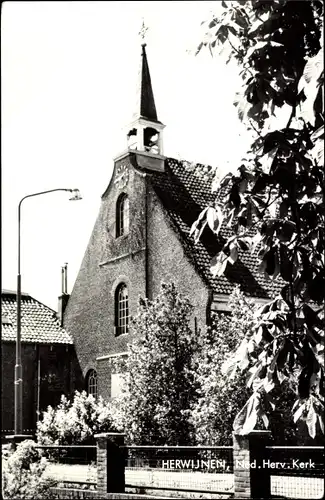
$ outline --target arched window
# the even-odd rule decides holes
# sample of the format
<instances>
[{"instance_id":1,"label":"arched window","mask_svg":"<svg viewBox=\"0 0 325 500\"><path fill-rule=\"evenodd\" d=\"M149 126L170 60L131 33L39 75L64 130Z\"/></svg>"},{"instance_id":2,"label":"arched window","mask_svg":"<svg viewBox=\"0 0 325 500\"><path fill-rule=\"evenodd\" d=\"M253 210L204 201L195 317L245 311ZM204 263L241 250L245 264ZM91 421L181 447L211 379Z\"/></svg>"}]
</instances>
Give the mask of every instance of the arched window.
<instances>
[{"instance_id":1,"label":"arched window","mask_svg":"<svg viewBox=\"0 0 325 500\"><path fill-rule=\"evenodd\" d=\"M90 370L87 375L86 382L87 380L87 393L94 396L94 398L97 398L98 392L97 373L95 370Z\"/></svg>"},{"instance_id":2,"label":"arched window","mask_svg":"<svg viewBox=\"0 0 325 500\"><path fill-rule=\"evenodd\" d=\"M116 335L120 335L126 333L128 333L129 317L128 296L128 292L127 288L125 284L120 284L116 291L115 304L116 317L115 319Z\"/></svg>"},{"instance_id":3,"label":"arched window","mask_svg":"<svg viewBox=\"0 0 325 500\"><path fill-rule=\"evenodd\" d=\"M116 212L116 236L119 237L123 235L128 234L129 230L129 200L126 194L122 194L118 199L117 203Z\"/></svg>"}]
</instances>

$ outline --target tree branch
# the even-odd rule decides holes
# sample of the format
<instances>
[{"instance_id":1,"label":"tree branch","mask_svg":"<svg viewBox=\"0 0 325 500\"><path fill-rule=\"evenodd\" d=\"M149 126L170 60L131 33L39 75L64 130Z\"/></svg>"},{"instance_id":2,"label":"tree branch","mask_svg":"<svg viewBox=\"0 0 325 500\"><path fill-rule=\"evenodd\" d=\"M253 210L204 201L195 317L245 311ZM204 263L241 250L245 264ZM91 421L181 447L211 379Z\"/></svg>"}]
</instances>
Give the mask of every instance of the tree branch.
<instances>
[{"instance_id":1,"label":"tree branch","mask_svg":"<svg viewBox=\"0 0 325 500\"><path fill-rule=\"evenodd\" d=\"M289 128L290 125L293 118L295 117L296 113L296 106L295 104L292 108L290 116L287 124L285 128Z\"/></svg>"}]
</instances>

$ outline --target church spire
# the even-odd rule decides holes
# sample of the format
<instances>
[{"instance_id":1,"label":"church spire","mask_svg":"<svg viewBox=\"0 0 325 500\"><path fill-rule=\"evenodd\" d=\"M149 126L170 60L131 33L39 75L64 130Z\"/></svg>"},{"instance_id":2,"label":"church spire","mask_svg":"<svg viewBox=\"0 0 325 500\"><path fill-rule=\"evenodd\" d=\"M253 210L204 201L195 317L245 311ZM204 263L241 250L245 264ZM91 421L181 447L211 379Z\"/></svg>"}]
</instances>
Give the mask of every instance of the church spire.
<instances>
[{"instance_id":1,"label":"church spire","mask_svg":"<svg viewBox=\"0 0 325 500\"><path fill-rule=\"evenodd\" d=\"M142 43L141 65L140 72L140 77L138 95L138 99L135 118L141 117L153 121L158 121L154 97L151 80L149 68L146 51L146 43Z\"/></svg>"},{"instance_id":2,"label":"church spire","mask_svg":"<svg viewBox=\"0 0 325 500\"><path fill-rule=\"evenodd\" d=\"M135 112L133 115L133 120L129 127L127 136L128 142L128 148L134 150L143 151L151 154L162 155L162 132L164 125L158 120L151 80L146 51L145 35L148 29L145 25L143 20L139 34L142 40L141 46L142 48L138 87L137 86L136 107Z\"/></svg>"}]
</instances>

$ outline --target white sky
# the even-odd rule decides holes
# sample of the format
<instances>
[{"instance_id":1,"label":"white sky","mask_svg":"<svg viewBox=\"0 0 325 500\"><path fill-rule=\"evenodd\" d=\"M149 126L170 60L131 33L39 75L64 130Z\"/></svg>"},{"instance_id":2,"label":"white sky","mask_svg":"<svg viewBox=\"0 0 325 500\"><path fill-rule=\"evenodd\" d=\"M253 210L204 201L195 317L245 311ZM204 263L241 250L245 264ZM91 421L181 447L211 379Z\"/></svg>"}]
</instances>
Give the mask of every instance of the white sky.
<instances>
[{"instance_id":1,"label":"white sky","mask_svg":"<svg viewBox=\"0 0 325 500\"><path fill-rule=\"evenodd\" d=\"M218 166L225 170L236 165L246 148L248 138L232 104L235 91L239 89L239 78L234 68L229 67L218 57L212 59L207 51L196 57L185 51L196 48L201 34L200 22L207 18L210 11L221 8L218 1L154 1L12 2L2 3L2 284L2 288L16 289L17 259L17 208L20 199L27 194L59 187L80 189L83 201L69 202L67 193L56 193L26 200L22 207L22 290L55 309L61 289L61 266L68 261L68 288L71 293L99 208L100 197L108 185L113 167L113 158L127 148L123 127L131 120L141 51L138 34L143 16L150 29L147 38L147 52L158 116L166 126L164 133L164 151L166 155Z\"/></svg>"}]
</instances>

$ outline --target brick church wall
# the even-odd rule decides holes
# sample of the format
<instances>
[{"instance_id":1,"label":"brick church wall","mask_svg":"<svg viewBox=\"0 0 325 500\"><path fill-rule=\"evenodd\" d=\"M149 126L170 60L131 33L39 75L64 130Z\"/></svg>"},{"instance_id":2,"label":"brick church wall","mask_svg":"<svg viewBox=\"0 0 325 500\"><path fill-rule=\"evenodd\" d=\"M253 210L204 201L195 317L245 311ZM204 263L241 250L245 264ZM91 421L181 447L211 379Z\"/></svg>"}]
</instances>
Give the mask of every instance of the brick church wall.
<instances>
[{"instance_id":1,"label":"brick church wall","mask_svg":"<svg viewBox=\"0 0 325 500\"><path fill-rule=\"evenodd\" d=\"M169 219L155 193L149 189L148 203L148 207L150 215L148 222L148 243L149 251L148 255L149 283L149 288L153 297L159 292L161 282L174 282L180 292L189 297L194 309L191 324L193 328L203 328L206 324L206 315L209 293L208 288L197 273L192 263L190 263L184 251L181 243L175 231L171 226Z\"/></svg>"},{"instance_id":2,"label":"brick church wall","mask_svg":"<svg viewBox=\"0 0 325 500\"><path fill-rule=\"evenodd\" d=\"M137 312L139 296L152 298L159 292L162 281L174 281L182 292L190 295L194 308L192 324L193 328L205 325L208 296L208 290L184 254L181 243L168 221L161 204L149 186L148 178L130 166L130 154L116 162L113 176L108 188L102 198L100 209L85 255L64 315L64 326L74 339L77 355L84 378L90 369L97 369L99 393L106 399L110 397L111 372L109 359L104 356L127 351L127 345L132 339L132 333L116 337L114 329L115 313L115 290L122 281L127 285L129 294L129 315L134 316ZM121 193L126 193L130 202L130 229L128 235L116 238L116 204ZM116 170L121 165L129 167L129 179L127 185L123 187L114 182Z\"/></svg>"},{"instance_id":3,"label":"brick church wall","mask_svg":"<svg viewBox=\"0 0 325 500\"><path fill-rule=\"evenodd\" d=\"M130 335L115 336L114 328L115 312L115 292L119 283L125 282L128 287L129 295L129 309L131 315L135 315L139 296L145 296L145 245L144 202L145 180L130 168L129 173L130 177L127 186L120 188L111 182L107 191L102 200L100 210L79 272L64 315L64 326L73 337L78 358L82 372L85 377L89 369L97 369L96 358L112 352L121 352L127 350L127 344L130 340ZM118 198L122 192L128 195L130 202L130 235L117 238L115 233L116 205ZM120 164L129 165L129 158L116 162L116 169ZM103 384L104 380L99 378L99 384Z\"/></svg>"}]
</instances>

